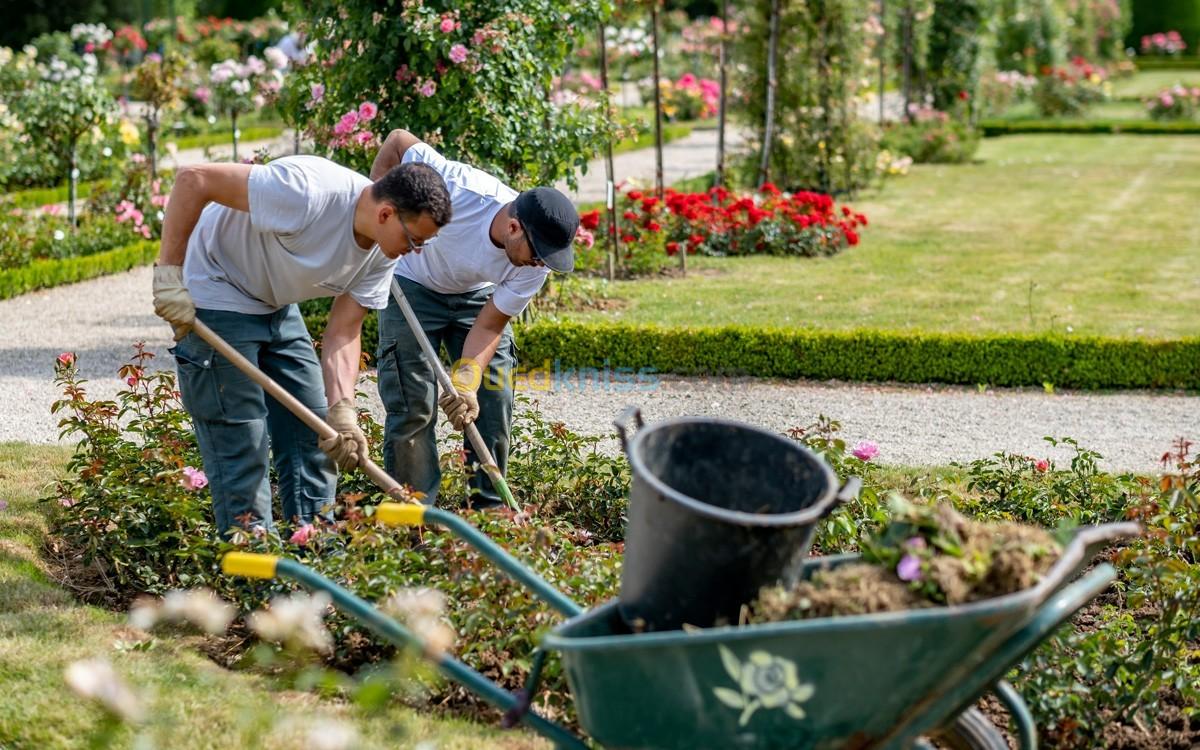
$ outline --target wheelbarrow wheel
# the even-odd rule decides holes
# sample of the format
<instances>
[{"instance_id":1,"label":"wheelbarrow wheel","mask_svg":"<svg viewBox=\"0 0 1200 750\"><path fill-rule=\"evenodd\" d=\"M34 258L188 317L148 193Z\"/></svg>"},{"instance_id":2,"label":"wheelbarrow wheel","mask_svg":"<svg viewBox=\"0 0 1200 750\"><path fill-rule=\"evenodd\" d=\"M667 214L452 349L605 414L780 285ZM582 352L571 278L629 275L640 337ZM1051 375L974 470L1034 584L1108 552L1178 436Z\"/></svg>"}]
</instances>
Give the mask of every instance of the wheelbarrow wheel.
<instances>
[{"instance_id":1,"label":"wheelbarrow wheel","mask_svg":"<svg viewBox=\"0 0 1200 750\"><path fill-rule=\"evenodd\" d=\"M940 747L950 750L1009 750L1010 746L1004 734L985 716L977 709L972 707L960 714L954 724L938 732L934 737Z\"/></svg>"}]
</instances>

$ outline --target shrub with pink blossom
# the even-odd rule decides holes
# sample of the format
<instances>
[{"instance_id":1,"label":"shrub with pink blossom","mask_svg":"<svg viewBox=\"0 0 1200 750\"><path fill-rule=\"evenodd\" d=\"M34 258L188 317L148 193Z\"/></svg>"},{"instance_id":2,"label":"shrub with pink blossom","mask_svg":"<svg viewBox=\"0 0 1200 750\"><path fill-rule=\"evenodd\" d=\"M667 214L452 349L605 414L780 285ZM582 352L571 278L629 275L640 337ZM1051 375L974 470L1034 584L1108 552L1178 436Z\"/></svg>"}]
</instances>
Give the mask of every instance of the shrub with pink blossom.
<instances>
[{"instance_id":1,"label":"shrub with pink blossom","mask_svg":"<svg viewBox=\"0 0 1200 750\"><path fill-rule=\"evenodd\" d=\"M1159 92L1145 101L1145 105L1152 119L1161 121L1182 120L1189 120L1194 118L1200 105L1200 87L1189 87L1182 84L1177 84Z\"/></svg>"}]
</instances>

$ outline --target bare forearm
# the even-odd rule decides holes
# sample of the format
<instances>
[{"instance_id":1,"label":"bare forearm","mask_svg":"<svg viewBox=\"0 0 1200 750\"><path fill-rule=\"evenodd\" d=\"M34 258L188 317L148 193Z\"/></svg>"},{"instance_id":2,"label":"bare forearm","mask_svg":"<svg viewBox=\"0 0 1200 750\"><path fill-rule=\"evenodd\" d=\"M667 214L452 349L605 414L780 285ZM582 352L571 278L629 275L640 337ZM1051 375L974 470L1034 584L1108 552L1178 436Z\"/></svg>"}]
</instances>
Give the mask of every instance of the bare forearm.
<instances>
[{"instance_id":1,"label":"bare forearm","mask_svg":"<svg viewBox=\"0 0 1200 750\"><path fill-rule=\"evenodd\" d=\"M328 404L333 404L345 398L355 399L361 358L361 335L356 335L351 338L327 331L322 341L322 368Z\"/></svg>"},{"instance_id":2,"label":"bare forearm","mask_svg":"<svg viewBox=\"0 0 1200 750\"><path fill-rule=\"evenodd\" d=\"M481 370L485 370L498 349L503 333L503 325L499 330L477 323L469 332L464 344L462 352L462 360L472 361L478 365Z\"/></svg>"},{"instance_id":3,"label":"bare forearm","mask_svg":"<svg viewBox=\"0 0 1200 750\"><path fill-rule=\"evenodd\" d=\"M332 405L343 399L355 399L361 356L361 338L362 322L368 312L347 293L334 300L327 323L322 345L322 368L328 404Z\"/></svg>"}]
</instances>

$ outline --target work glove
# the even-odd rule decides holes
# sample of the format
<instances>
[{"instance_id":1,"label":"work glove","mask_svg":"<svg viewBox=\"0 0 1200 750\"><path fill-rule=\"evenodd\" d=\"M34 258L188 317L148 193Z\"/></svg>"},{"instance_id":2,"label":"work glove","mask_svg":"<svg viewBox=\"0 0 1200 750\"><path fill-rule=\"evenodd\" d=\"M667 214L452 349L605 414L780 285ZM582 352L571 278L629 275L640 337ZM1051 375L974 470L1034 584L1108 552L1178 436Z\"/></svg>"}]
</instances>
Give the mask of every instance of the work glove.
<instances>
[{"instance_id":1,"label":"work glove","mask_svg":"<svg viewBox=\"0 0 1200 750\"><path fill-rule=\"evenodd\" d=\"M195 305L183 282L183 267L178 265L155 265L153 272L153 294L155 313L169 323L173 327L175 341L179 341L191 330L195 317Z\"/></svg>"},{"instance_id":2,"label":"work glove","mask_svg":"<svg viewBox=\"0 0 1200 750\"><path fill-rule=\"evenodd\" d=\"M474 423L479 414L479 406L476 389L480 381L480 368L473 363L460 365L450 376L455 390L445 392L439 399L439 403L453 427L457 430L464 430L467 425Z\"/></svg>"},{"instance_id":3,"label":"work glove","mask_svg":"<svg viewBox=\"0 0 1200 750\"><path fill-rule=\"evenodd\" d=\"M368 457L368 447L365 435L358 426L357 410L351 398L344 398L329 407L326 422L339 433L333 437L319 439L318 444L321 450L333 459L339 471L344 471L355 467Z\"/></svg>"}]
</instances>

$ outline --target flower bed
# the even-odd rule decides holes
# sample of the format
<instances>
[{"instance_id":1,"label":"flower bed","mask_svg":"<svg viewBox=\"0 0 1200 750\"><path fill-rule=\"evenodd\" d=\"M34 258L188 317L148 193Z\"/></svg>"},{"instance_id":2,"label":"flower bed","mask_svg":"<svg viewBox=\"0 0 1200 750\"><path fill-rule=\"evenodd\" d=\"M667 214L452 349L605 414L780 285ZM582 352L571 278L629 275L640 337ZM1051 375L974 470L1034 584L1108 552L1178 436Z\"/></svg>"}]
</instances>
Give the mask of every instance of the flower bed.
<instances>
[{"instance_id":1,"label":"flower bed","mask_svg":"<svg viewBox=\"0 0 1200 750\"><path fill-rule=\"evenodd\" d=\"M1033 93L1033 99L1042 115L1047 117L1078 116L1084 114L1090 105L1107 99L1109 88L1107 83L1108 73L1104 67L1092 64L1080 57L1074 57L1066 67L1043 68Z\"/></svg>"},{"instance_id":2,"label":"flower bed","mask_svg":"<svg viewBox=\"0 0 1200 750\"><path fill-rule=\"evenodd\" d=\"M1146 100L1145 105L1152 119L1159 121L1183 121L1192 120L1200 106L1200 87L1187 87L1181 84L1163 90L1153 97Z\"/></svg>"},{"instance_id":3,"label":"flower bed","mask_svg":"<svg viewBox=\"0 0 1200 750\"><path fill-rule=\"evenodd\" d=\"M655 272L667 265L671 257L682 253L721 256L762 254L810 257L831 255L860 242L859 230L867 224L867 217L845 205L838 207L829 195L804 191L786 194L768 182L755 194L737 194L723 188L714 188L705 193L685 193L667 189L662 200L638 190L629 190L620 197L620 235L625 270L630 276ZM604 220L599 209L583 213L577 243L581 270L596 272L604 265L605 243L596 243L596 235Z\"/></svg>"},{"instance_id":4,"label":"flower bed","mask_svg":"<svg viewBox=\"0 0 1200 750\"><path fill-rule=\"evenodd\" d=\"M1165 729L1156 714L1160 694L1174 688L1173 699L1185 708L1200 706L1198 666L1186 656L1200 634L1193 612L1200 606L1200 574L1194 530L1200 521L1200 469L1183 441L1165 457L1166 476L1154 480L1100 471L1100 456L1067 441L1074 454L1062 465L1004 452L957 468L955 476L897 475L876 466L876 450L849 450L835 423L823 419L787 433L824 457L838 476L862 476L863 492L818 525L816 544L823 554L862 549L886 520L889 489L902 482L919 497L935 497L973 518L1014 520L1050 528L1130 518L1140 519L1151 533L1108 557L1120 569L1121 585L1092 613L1087 631L1057 634L1015 673L1039 721L1039 729L1075 747L1120 747L1097 741L1109 723ZM66 582L95 600L124 605L140 593L209 586L247 612L290 584L235 579L219 574L214 561L231 546L216 540L199 456L170 371L152 372L150 354L140 349L120 373L127 386L115 402L88 399L72 353L60 355L55 369L65 397L54 407L70 432L81 436L68 474L45 499L55 536L51 545L70 574ZM279 535L236 532L232 546L294 557L372 601L381 602L406 587L431 586L446 594L448 617L459 633L456 655L511 690L523 686L540 632L559 620L529 592L500 575L476 553L444 531L383 530L372 521L373 506L381 497L358 474L343 476L333 522L282 530ZM624 459L596 451L598 437L579 437L531 412L518 419L509 471L527 522L515 524L511 513L469 514L469 519L574 600L589 607L617 594L622 547L619 520L624 513L630 473ZM345 617L334 614L320 640L330 661L346 667L377 659L388 651ZM569 700L559 661L548 661L536 705L569 721ZM915 582L929 562L909 546L894 564ZM461 458L446 455L448 498L465 494ZM462 708L467 703L461 689L432 686L438 701ZM381 426L363 417L369 441L378 448ZM133 610L131 627L148 627L144 603Z\"/></svg>"}]
</instances>

